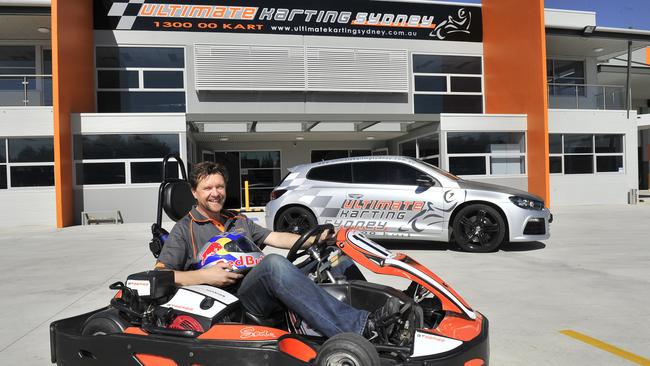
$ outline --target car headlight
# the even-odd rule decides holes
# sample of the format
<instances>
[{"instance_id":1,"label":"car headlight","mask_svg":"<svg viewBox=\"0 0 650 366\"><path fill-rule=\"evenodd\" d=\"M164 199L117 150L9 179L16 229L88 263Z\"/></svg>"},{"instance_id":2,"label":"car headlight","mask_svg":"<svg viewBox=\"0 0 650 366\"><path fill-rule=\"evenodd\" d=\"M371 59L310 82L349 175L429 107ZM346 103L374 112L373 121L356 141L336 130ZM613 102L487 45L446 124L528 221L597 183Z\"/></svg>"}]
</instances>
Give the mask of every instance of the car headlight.
<instances>
[{"instance_id":1,"label":"car headlight","mask_svg":"<svg viewBox=\"0 0 650 366\"><path fill-rule=\"evenodd\" d=\"M512 203L521 208L533 210L542 210L544 207L544 201L534 200L518 196L512 196L508 198L510 199Z\"/></svg>"}]
</instances>

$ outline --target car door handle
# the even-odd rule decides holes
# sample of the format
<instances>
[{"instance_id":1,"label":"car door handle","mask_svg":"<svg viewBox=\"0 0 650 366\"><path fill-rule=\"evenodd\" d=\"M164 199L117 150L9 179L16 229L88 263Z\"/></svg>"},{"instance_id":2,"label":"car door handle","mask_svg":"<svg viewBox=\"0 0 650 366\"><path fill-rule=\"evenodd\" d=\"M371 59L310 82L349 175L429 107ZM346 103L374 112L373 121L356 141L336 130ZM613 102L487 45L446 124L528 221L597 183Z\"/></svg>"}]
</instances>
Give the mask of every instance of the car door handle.
<instances>
[{"instance_id":1,"label":"car door handle","mask_svg":"<svg viewBox=\"0 0 650 366\"><path fill-rule=\"evenodd\" d=\"M352 199L361 199L363 196L363 194L351 193L350 192L347 196Z\"/></svg>"}]
</instances>

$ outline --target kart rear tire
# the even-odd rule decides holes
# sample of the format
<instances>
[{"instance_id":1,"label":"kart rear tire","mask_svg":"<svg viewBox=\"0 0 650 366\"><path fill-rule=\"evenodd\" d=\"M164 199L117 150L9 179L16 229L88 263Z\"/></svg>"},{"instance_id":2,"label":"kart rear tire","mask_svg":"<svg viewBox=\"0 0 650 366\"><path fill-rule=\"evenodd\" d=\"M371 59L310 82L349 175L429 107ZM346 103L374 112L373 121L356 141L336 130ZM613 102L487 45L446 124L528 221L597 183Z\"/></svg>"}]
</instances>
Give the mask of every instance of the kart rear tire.
<instances>
[{"instance_id":1,"label":"kart rear tire","mask_svg":"<svg viewBox=\"0 0 650 366\"><path fill-rule=\"evenodd\" d=\"M319 224L314 214L310 210L300 206L293 206L282 210L275 221L275 231L284 232L290 232L302 235L310 229Z\"/></svg>"},{"instance_id":2,"label":"kart rear tire","mask_svg":"<svg viewBox=\"0 0 650 366\"><path fill-rule=\"evenodd\" d=\"M110 308L101 311L94 314L85 321L82 327L82 335L87 336L92 336L105 335L119 333L123 333L124 331L130 324L120 316L119 311L114 308Z\"/></svg>"},{"instance_id":3,"label":"kart rear tire","mask_svg":"<svg viewBox=\"0 0 650 366\"><path fill-rule=\"evenodd\" d=\"M334 336L325 342L319 351L314 365L321 366L347 365L354 366L380 366L380 358L374 346L366 338L354 333L342 333Z\"/></svg>"},{"instance_id":4,"label":"kart rear tire","mask_svg":"<svg viewBox=\"0 0 650 366\"><path fill-rule=\"evenodd\" d=\"M484 204L471 204L461 209L454 218L452 225L454 239L457 245L463 250L469 252L484 253L496 251L504 240L506 232L506 227L505 220L495 208ZM479 238L480 234L472 233L478 225L483 228L478 232L485 233L484 238L489 239L484 242Z\"/></svg>"}]
</instances>

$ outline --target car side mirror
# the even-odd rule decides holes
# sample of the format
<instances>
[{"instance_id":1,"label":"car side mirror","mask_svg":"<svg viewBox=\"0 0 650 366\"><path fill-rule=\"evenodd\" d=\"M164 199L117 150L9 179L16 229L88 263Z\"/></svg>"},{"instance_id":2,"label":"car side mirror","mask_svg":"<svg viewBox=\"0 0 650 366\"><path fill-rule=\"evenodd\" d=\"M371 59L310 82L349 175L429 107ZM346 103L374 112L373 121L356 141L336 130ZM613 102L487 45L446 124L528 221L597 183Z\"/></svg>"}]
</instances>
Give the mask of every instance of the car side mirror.
<instances>
[{"instance_id":1,"label":"car side mirror","mask_svg":"<svg viewBox=\"0 0 650 366\"><path fill-rule=\"evenodd\" d=\"M431 187L436 185L435 181L432 177L428 175L422 174L417 177L416 181L418 185L418 186L425 187Z\"/></svg>"}]
</instances>

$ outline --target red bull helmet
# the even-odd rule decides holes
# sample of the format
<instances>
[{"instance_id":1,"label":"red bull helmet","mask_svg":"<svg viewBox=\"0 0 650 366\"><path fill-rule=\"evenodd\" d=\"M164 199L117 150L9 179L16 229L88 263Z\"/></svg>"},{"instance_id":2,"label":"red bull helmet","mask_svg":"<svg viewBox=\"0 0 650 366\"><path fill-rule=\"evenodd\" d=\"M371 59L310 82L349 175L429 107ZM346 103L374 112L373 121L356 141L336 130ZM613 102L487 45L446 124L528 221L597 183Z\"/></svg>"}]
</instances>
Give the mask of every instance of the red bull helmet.
<instances>
[{"instance_id":1,"label":"red bull helmet","mask_svg":"<svg viewBox=\"0 0 650 366\"><path fill-rule=\"evenodd\" d=\"M197 269L210 267L218 263L227 263L232 270L241 271L248 270L256 266L262 259L264 255L260 248L243 234L225 232L211 238L202 248L199 253L199 262L195 264Z\"/></svg>"}]
</instances>

